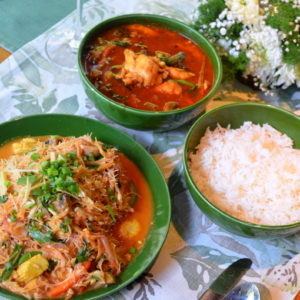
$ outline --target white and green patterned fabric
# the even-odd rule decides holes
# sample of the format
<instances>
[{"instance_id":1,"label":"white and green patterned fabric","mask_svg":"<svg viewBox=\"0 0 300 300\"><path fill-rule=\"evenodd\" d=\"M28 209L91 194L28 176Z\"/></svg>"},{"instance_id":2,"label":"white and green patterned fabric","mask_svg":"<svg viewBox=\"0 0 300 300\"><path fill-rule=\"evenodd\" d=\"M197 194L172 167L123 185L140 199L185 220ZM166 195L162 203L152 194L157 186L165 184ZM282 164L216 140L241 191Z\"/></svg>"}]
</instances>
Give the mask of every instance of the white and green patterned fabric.
<instances>
[{"instance_id":1,"label":"white and green patterned fabric","mask_svg":"<svg viewBox=\"0 0 300 300\"><path fill-rule=\"evenodd\" d=\"M101 114L89 100L83 90L77 72L64 70L49 61L45 53L45 41L51 32L65 26L71 26L75 16L74 12L46 32L17 51L0 65L0 122L27 115L45 113L64 113L81 115L107 123L127 133L142 144L156 160L168 182L172 199L172 222L169 234L160 254L152 268L144 275L127 287L105 299L163 300L170 299L174 300L197 299L223 269L238 258L247 257L253 260L252 269L243 277L243 281L256 282L263 295L262 299L291 300L300 286L300 234L285 238L260 241L237 236L222 230L203 215L189 195L182 174L181 160L182 144L190 124L179 129L163 133L143 132L124 128L113 123ZM112 16L135 12L160 14L178 19L188 24L192 23L192 16L198 2L193 0L140 0L123 1L119 0L92 0L86 4L85 29ZM212 105L234 101L264 101L271 104L283 107L291 111L300 109L300 91L295 87L275 93L272 97L264 95L239 82L226 83L215 96ZM94 9L87 9L94 5L98 6Z\"/></svg>"}]
</instances>

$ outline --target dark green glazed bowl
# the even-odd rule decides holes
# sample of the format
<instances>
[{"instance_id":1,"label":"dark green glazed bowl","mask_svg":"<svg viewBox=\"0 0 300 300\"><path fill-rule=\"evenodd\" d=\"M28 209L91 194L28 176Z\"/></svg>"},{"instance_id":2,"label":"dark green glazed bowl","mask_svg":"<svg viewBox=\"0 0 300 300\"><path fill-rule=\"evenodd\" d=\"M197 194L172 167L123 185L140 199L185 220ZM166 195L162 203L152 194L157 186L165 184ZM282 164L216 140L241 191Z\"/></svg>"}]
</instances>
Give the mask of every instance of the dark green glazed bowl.
<instances>
[{"instance_id":1,"label":"dark green glazed bowl","mask_svg":"<svg viewBox=\"0 0 300 300\"><path fill-rule=\"evenodd\" d=\"M270 105L255 103L236 103L220 107L206 113L199 118L190 129L185 140L183 155L183 162L186 181L188 188L194 200L201 210L214 222L225 229L236 234L251 237L260 237L262 238L282 236L292 234L300 230L300 222L294 224L279 226L266 226L249 223L238 219L227 214L211 203L198 189L190 173L188 163L188 156L195 148L199 143L207 128L215 129L219 123L223 128L230 124L232 128L238 128L246 121L251 121L256 124L263 124L267 123L276 129L288 135L294 142L294 147L300 150L300 118L294 114L280 108Z\"/></svg>"},{"instance_id":2,"label":"dark green glazed bowl","mask_svg":"<svg viewBox=\"0 0 300 300\"><path fill-rule=\"evenodd\" d=\"M111 18L97 25L88 32L83 39L80 45L78 55L78 67L81 79L86 93L100 111L109 118L115 122L124 126L140 130L155 130L166 131L180 126L203 113L210 97L215 93L221 81L222 73L222 68L220 60L214 48L201 34L190 27L176 20L157 15L139 14L130 14ZM215 76L213 86L208 94L193 105L178 110L157 112L135 109L124 105L114 101L97 90L87 77L84 68L83 59L88 45L102 32L116 26L131 24L135 23L160 26L179 33L191 40L203 50L209 58L213 66Z\"/></svg>"},{"instance_id":3,"label":"dark green glazed bowl","mask_svg":"<svg viewBox=\"0 0 300 300\"><path fill-rule=\"evenodd\" d=\"M153 221L143 249L118 278L117 284L108 287L90 291L78 296L73 299L97 299L110 294L129 284L151 266L158 254L165 240L169 228L171 209L169 193L165 180L159 168L151 157L144 148L129 136L114 128L98 121L78 116L54 114L48 114L46 115L38 115L26 117L0 124L0 144L15 138L25 136L59 135L64 136L80 136L86 134L92 134L92 136L105 143L115 146L131 160L136 164L144 175L151 189L153 201ZM10 299L25 299L22 297L11 293L4 289L0 289L0 295Z\"/></svg>"}]
</instances>

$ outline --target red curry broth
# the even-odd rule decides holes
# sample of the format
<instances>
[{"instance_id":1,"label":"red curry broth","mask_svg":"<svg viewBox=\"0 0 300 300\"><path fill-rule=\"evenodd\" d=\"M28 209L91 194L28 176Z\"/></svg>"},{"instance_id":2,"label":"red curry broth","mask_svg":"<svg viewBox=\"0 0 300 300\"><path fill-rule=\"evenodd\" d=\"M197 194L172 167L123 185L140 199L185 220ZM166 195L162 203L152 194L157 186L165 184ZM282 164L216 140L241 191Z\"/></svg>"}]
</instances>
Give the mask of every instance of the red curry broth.
<instances>
[{"instance_id":1,"label":"red curry broth","mask_svg":"<svg viewBox=\"0 0 300 300\"><path fill-rule=\"evenodd\" d=\"M203 51L191 41L177 33L161 27L136 24L113 28L104 32L89 46L89 50L86 54L84 63L86 72L89 79L95 86L100 91L107 96L116 101L137 109L161 111L184 108L195 103L204 97L210 90L213 84L214 74L211 62ZM180 94L162 92L156 87L160 84L145 87L138 84L125 84L120 75L124 66L125 57L124 54L125 49L132 50L137 58L141 54L152 57L156 57L160 56L159 60L165 62L167 67L172 67L195 74L186 80L179 80L175 78L166 78L162 82L172 81L179 85L182 91ZM172 57L181 58L172 66Z\"/></svg>"}]
</instances>

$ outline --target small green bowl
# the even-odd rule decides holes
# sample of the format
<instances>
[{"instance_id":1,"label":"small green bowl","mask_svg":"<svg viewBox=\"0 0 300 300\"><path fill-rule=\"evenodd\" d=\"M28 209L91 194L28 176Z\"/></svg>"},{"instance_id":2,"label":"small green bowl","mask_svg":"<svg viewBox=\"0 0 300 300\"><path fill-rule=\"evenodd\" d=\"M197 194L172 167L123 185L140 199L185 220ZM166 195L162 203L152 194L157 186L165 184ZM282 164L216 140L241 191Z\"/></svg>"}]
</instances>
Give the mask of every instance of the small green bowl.
<instances>
[{"instance_id":1,"label":"small green bowl","mask_svg":"<svg viewBox=\"0 0 300 300\"><path fill-rule=\"evenodd\" d=\"M109 118L115 122L124 126L140 130L155 130L166 131L180 126L203 113L210 97L215 93L220 84L222 75L222 68L220 58L213 47L201 34L190 27L176 20L157 15L145 14L130 14L116 17L107 20L97 25L88 32L83 39L80 45L78 53L78 63L80 76L87 95L94 103L97 108L101 111ZM114 101L97 90L89 80L84 69L83 63L84 55L87 46L102 32L116 26L126 25L135 23L160 26L176 32L186 37L191 40L203 50L209 58L212 63L215 75L213 86L208 94L193 105L177 110L156 112L136 109L124 105Z\"/></svg>"},{"instance_id":2,"label":"small green bowl","mask_svg":"<svg viewBox=\"0 0 300 300\"><path fill-rule=\"evenodd\" d=\"M210 111L201 116L190 129L187 135L184 145L183 158L184 172L188 188L194 200L200 209L214 222L225 229L236 234L251 237L260 237L262 238L282 236L292 234L300 230L300 222L294 224L278 226L273 226L259 225L243 221L227 214L211 203L201 192L197 187L190 173L188 163L189 161L188 156L195 148L199 143L207 128L215 129L219 123L223 128L230 124L232 128L238 128L246 121L251 121L255 124L263 124L267 123L271 126L283 133L287 134L294 142L294 147L300 150L300 117L283 109L270 105L255 103L236 103L223 106Z\"/></svg>"},{"instance_id":3,"label":"small green bowl","mask_svg":"<svg viewBox=\"0 0 300 300\"><path fill-rule=\"evenodd\" d=\"M144 148L129 136L114 128L98 121L78 116L54 114L51 114L30 116L0 124L0 145L17 137L30 136L57 135L66 136L80 136L86 134L92 134L92 136L105 143L116 147L138 166L149 184L153 200L153 221L143 249L118 278L117 283L108 287L90 291L78 296L73 299L97 299L108 295L127 285L139 276L151 266L158 254L164 242L168 232L170 222L171 208L169 193L167 185L163 176L158 166ZM6 298L13 299L25 299L20 296L0 288L0 295Z\"/></svg>"}]
</instances>

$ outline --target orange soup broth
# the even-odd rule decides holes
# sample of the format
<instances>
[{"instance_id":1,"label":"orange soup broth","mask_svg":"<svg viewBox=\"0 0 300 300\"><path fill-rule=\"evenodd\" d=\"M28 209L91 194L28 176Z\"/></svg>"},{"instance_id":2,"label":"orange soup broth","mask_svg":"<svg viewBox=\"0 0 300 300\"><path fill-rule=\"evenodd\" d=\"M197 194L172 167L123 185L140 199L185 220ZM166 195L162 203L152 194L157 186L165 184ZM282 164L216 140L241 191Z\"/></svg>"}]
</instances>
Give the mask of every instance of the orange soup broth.
<instances>
[{"instance_id":1,"label":"orange soup broth","mask_svg":"<svg viewBox=\"0 0 300 300\"><path fill-rule=\"evenodd\" d=\"M181 95L176 96L155 91L155 86L147 87L129 86L125 86L122 81L113 77L108 79L105 75L107 71L112 71L117 73L117 68L110 68L113 66L119 66L123 64L125 59L124 54L124 49L129 49L135 52L141 51L141 47L133 45L126 47L117 46L109 47L102 55L99 59L100 62L104 57L110 57L111 61L107 63L101 68L102 74L100 81L89 75L88 76L91 81L102 93L116 101L137 109L148 110L153 110L143 104L146 102L152 102L156 107L155 111L162 111L165 103L174 101L178 102L180 109L191 105L197 102L205 96L210 90L212 86L214 78L214 74L212 64L204 52L195 44L190 40L183 36L177 33L161 27L146 25L151 30L149 34L143 34L138 32L136 36L130 36L129 40L131 44L142 44L147 46L148 55L155 56L155 51L161 51L173 55L181 51L186 54L184 62L185 69L196 74L189 81L197 85L199 81L203 83L205 79L207 81L209 88L205 89L200 86L191 92L191 87L186 85L181 85L183 91ZM113 28L101 34L101 37L109 41L118 40L115 31L124 29L133 32L132 25L126 26ZM85 66L88 75L93 66L86 61ZM111 96L115 93L127 99L121 101ZM112 84L112 91L106 91L103 86ZM97 47L97 41L92 46Z\"/></svg>"},{"instance_id":2,"label":"orange soup broth","mask_svg":"<svg viewBox=\"0 0 300 300\"><path fill-rule=\"evenodd\" d=\"M153 215L153 210L152 197L150 189L146 180L141 172L136 165L125 156L126 155L121 154L120 156L122 164L128 176L133 181L137 188L138 194L138 199L134 207L134 212L123 219L121 223L116 226L114 235L115 234L121 242L122 247L124 250L124 252L128 252L131 247L139 249L144 243L146 237L150 229L152 223ZM140 229L138 233L134 237L125 239L120 233L120 227L124 221L137 220L140 225Z\"/></svg>"},{"instance_id":3,"label":"orange soup broth","mask_svg":"<svg viewBox=\"0 0 300 300\"><path fill-rule=\"evenodd\" d=\"M126 171L126 175L134 182L137 188L138 194L138 199L134 207L134 212L123 219L116 226L113 232L114 237L121 242L120 244L122 245L121 250L122 254L128 253L129 249L133 247L134 248L138 249L142 247L152 224L153 215L153 211L152 196L150 189L146 180L141 172L136 165L123 154L120 154L121 163ZM140 230L137 235L132 238L125 239L119 232L120 226L124 221L133 220L137 220L140 225ZM23 138L19 138L8 142L0 146L0 159L7 159L14 154L13 149L13 143L20 142ZM41 141L45 141L48 137L34 137Z\"/></svg>"}]
</instances>

